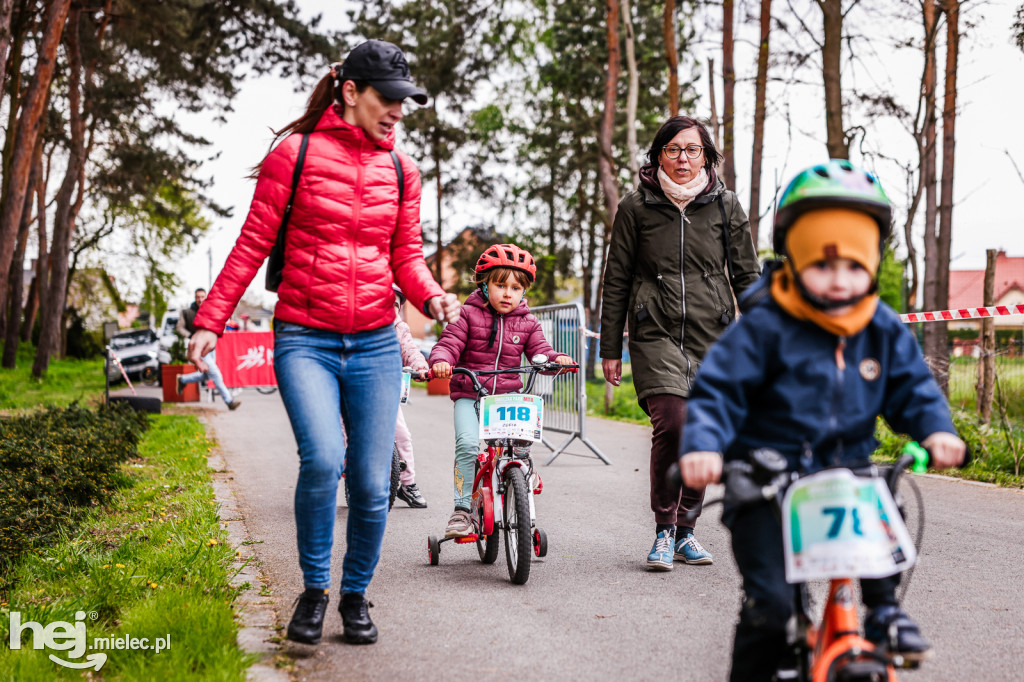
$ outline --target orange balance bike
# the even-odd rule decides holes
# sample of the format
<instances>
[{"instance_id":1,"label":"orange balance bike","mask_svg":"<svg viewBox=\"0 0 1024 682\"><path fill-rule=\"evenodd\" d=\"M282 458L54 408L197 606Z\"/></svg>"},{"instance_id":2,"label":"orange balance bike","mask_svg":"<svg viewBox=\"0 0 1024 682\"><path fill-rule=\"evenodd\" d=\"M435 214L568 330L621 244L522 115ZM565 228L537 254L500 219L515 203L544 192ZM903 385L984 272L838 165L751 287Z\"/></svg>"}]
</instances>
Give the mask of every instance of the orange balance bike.
<instances>
[{"instance_id":1,"label":"orange balance bike","mask_svg":"<svg viewBox=\"0 0 1024 682\"><path fill-rule=\"evenodd\" d=\"M804 682L897 682L896 668L916 668L920 662L912 662L864 638L855 599L854 579L883 577L907 570L916 561L917 549L904 524L901 509L894 499L902 472L912 464L915 471L925 471L928 453L915 443L910 443L894 466L882 472L873 465L859 471L837 468L802 476L788 471L785 457L776 451L765 449L753 451L747 461L727 463L724 473L725 493L720 501L731 507L771 501L782 522L787 583L794 584L794 618L787 630L795 668L788 665L778 671L774 679ZM829 580L828 593L821 619L816 623L810 614L809 580Z\"/></svg>"},{"instance_id":2,"label":"orange balance bike","mask_svg":"<svg viewBox=\"0 0 1024 682\"><path fill-rule=\"evenodd\" d=\"M481 561L486 564L494 563L498 556L500 535L504 531L504 545L509 577L514 584L525 584L530 576L532 556L545 557L548 547L547 535L536 524L534 496L542 493L543 485L530 454L532 444L541 439L543 418L543 398L529 394L539 373L556 374L577 371L579 365L561 365L542 355L532 357L531 365L510 369L475 372L464 368L454 368L453 373L468 376L478 397L476 405L480 426L480 439L488 445L486 451L479 454L476 461L470 512L473 522L473 532L465 537L441 538L431 535L428 539L428 558L431 565L439 564L441 544L450 540L457 544L476 544ZM521 393L493 395L480 381L501 374L527 374L526 384Z\"/></svg>"}]
</instances>

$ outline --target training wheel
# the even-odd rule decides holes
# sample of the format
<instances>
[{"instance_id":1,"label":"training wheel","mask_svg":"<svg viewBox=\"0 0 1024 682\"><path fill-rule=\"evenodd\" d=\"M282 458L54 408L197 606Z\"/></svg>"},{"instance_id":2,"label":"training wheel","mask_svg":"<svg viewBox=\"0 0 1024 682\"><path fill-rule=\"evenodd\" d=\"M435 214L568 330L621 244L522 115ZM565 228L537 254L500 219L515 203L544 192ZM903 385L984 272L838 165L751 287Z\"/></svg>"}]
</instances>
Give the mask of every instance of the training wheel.
<instances>
[{"instance_id":1,"label":"training wheel","mask_svg":"<svg viewBox=\"0 0 1024 682\"><path fill-rule=\"evenodd\" d=\"M534 552L537 557L543 557L547 554L548 544L546 532L539 528L534 528L533 538Z\"/></svg>"},{"instance_id":2,"label":"training wheel","mask_svg":"<svg viewBox=\"0 0 1024 682\"><path fill-rule=\"evenodd\" d=\"M428 557L430 565L438 565L440 552L440 544L437 538L432 535L428 537Z\"/></svg>"}]
</instances>

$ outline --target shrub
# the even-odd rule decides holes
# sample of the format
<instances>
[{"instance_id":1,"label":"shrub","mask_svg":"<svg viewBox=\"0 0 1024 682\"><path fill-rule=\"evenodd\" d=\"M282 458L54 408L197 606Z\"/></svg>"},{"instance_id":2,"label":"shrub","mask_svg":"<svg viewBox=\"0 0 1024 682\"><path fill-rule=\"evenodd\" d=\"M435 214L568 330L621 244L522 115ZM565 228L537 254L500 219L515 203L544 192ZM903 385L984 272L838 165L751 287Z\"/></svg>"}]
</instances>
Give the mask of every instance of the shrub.
<instances>
[{"instance_id":1,"label":"shrub","mask_svg":"<svg viewBox=\"0 0 1024 682\"><path fill-rule=\"evenodd\" d=\"M78 508L104 503L112 491L128 481L120 471L120 464L136 454L136 446L141 435L149 424L145 415L133 411L126 405L102 406L95 411L83 408L75 403L66 408L52 407L27 416L0 421L0 586L4 586L6 573L21 555L74 527Z\"/></svg>"}]
</instances>

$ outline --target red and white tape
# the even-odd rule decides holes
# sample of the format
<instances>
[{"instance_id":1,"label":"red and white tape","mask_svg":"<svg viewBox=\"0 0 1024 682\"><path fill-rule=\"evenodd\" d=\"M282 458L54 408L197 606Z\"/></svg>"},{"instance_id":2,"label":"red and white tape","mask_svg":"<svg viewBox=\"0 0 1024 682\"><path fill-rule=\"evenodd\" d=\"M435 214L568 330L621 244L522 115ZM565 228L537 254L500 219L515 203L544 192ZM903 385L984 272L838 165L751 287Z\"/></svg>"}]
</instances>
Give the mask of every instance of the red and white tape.
<instances>
[{"instance_id":1,"label":"red and white tape","mask_svg":"<svg viewBox=\"0 0 1024 682\"><path fill-rule=\"evenodd\" d=\"M1024 304L1011 304L1013 305L958 309L918 313L900 314L901 322L910 323L967 319L973 319L1003 316L1024 315ZM599 333L583 328L584 335L593 338L600 338ZM628 332L623 334L628 337Z\"/></svg>"},{"instance_id":2,"label":"red and white tape","mask_svg":"<svg viewBox=\"0 0 1024 682\"><path fill-rule=\"evenodd\" d=\"M1016 304L1012 305L961 309L905 314L900 315L901 321L908 323L970 319L1016 315L1024 315L1024 305Z\"/></svg>"}]
</instances>

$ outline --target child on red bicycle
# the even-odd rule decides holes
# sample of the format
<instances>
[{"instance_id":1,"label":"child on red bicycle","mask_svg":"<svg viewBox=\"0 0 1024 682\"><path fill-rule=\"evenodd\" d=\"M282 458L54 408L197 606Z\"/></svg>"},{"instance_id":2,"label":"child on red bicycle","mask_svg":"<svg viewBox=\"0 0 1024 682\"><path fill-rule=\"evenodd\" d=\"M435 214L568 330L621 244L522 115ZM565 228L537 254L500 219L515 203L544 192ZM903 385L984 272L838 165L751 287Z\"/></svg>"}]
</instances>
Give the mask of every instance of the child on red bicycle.
<instances>
[{"instance_id":1,"label":"child on red bicycle","mask_svg":"<svg viewBox=\"0 0 1024 682\"><path fill-rule=\"evenodd\" d=\"M876 445L874 433L877 416L883 416L896 431L908 433L930 450L936 469L961 464L966 447L956 434L947 404L924 361L916 341L893 310L878 300L877 273L884 244L890 234L891 206L875 177L841 159L804 170L791 182L779 200L773 236L775 250L787 260L743 297L751 306L741 320L726 331L707 356L691 394L681 450L680 469L686 484L697 489L720 479L724 460L743 459L755 448L770 447L786 455L790 470L809 472L833 466L854 467L867 464ZM771 680L786 650L786 624L793 612L793 588L785 580L781 525L768 502L760 505L725 508L722 519L731 532L734 555L743 578L744 596L734 642L731 680ZM895 599L899 576L861 581L863 601L869 610L864 636L915 663L931 656L930 646Z\"/></svg>"},{"instance_id":2,"label":"child on red bicycle","mask_svg":"<svg viewBox=\"0 0 1024 682\"><path fill-rule=\"evenodd\" d=\"M535 280L536 266L530 253L513 244L500 244L486 249L475 266L475 282L478 287L465 301L458 321L447 326L430 353L429 362L435 378L450 378L450 396L454 403L456 446L454 474L454 511L446 527L445 538L470 536L473 528L470 511L475 462L479 446L477 413L475 407L477 396L468 377L452 374L452 366L478 371L516 368L521 365L521 356L543 354L562 365L573 364L571 356L555 352L545 338L539 321L530 312L524 295ZM479 378L482 384L492 395L515 392L523 386L518 374L507 374Z\"/></svg>"}]
</instances>

